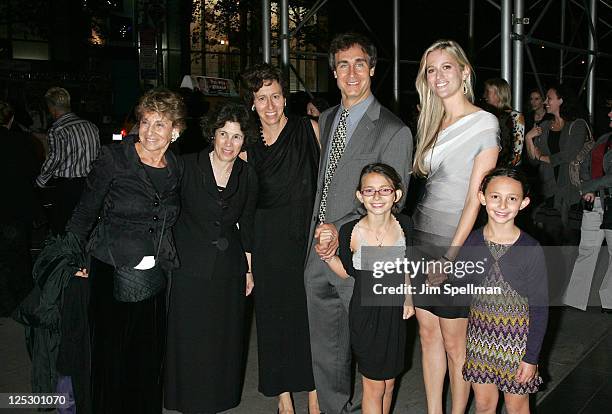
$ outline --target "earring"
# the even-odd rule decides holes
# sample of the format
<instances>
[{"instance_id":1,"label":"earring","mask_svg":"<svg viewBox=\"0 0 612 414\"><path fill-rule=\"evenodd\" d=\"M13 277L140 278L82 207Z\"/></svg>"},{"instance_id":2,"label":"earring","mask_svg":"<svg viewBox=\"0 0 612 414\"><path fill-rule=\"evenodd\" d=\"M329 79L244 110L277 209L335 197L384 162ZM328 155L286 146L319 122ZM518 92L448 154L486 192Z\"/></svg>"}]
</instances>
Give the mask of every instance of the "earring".
<instances>
[{"instance_id":1,"label":"earring","mask_svg":"<svg viewBox=\"0 0 612 414\"><path fill-rule=\"evenodd\" d=\"M252 111L255 111L255 105L253 104L251 108Z\"/></svg>"},{"instance_id":2,"label":"earring","mask_svg":"<svg viewBox=\"0 0 612 414\"><path fill-rule=\"evenodd\" d=\"M171 142L175 142L178 138L180 134L179 133L177 130L173 130L172 133Z\"/></svg>"},{"instance_id":3,"label":"earring","mask_svg":"<svg viewBox=\"0 0 612 414\"><path fill-rule=\"evenodd\" d=\"M463 83L463 94L466 95L467 95L468 91L467 84L466 85L466 81L464 78Z\"/></svg>"}]
</instances>

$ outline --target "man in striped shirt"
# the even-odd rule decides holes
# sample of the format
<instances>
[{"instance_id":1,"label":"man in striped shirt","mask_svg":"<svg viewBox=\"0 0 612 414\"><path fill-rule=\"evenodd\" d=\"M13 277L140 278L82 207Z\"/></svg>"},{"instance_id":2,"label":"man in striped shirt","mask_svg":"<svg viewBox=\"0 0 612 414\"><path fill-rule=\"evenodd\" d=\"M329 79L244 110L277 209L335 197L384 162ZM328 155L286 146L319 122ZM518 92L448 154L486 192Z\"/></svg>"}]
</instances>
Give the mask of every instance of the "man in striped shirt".
<instances>
[{"instance_id":1,"label":"man in striped shirt","mask_svg":"<svg viewBox=\"0 0 612 414\"><path fill-rule=\"evenodd\" d=\"M50 187L53 205L50 212L50 223L52 234L61 234L74 209L80 198L86 178L99 151L100 145L98 128L92 123L79 117L71 111L70 96L67 90L59 87L53 87L46 92L45 99L49 111L55 121L48 131L49 152L35 183L40 187Z\"/></svg>"}]
</instances>

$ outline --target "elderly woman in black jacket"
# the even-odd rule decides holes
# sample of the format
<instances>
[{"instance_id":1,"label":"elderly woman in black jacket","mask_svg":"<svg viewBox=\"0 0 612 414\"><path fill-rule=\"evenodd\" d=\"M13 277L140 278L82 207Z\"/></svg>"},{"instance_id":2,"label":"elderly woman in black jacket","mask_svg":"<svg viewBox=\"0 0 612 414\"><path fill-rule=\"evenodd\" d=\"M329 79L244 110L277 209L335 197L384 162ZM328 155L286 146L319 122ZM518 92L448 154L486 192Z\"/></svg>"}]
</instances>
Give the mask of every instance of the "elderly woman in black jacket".
<instances>
[{"instance_id":1,"label":"elderly woman in black jacket","mask_svg":"<svg viewBox=\"0 0 612 414\"><path fill-rule=\"evenodd\" d=\"M93 412L98 413L160 413L162 396L160 375L165 335L165 289L167 272L177 266L178 262L171 229L179 214L179 189L183 163L167 150L171 142L177 139L184 127L185 107L179 95L164 89L153 89L142 97L137 108L139 123L138 136L130 136L122 143L103 148L88 177L85 191L66 229L77 235L91 255L90 269L83 269L76 275L89 277L91 286L90 319L92 359L91 370Z\"/></svg>"}]
</instances>

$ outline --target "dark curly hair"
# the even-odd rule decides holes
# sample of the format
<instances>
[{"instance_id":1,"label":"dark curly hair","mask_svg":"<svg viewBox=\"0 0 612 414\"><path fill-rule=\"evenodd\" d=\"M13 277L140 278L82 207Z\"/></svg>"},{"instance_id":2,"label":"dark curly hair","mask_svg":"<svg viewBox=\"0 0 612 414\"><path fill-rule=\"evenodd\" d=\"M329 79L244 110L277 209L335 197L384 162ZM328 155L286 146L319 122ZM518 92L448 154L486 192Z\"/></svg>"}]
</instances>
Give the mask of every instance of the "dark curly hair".
<instances>
[{"instance_id":1,"label":"dark curly hair","mask_svg":"<svg viewBox=\"0 0 612 414\"><path fill-rule=\"evenodd\" d=\"M521 185L523 192L523 197L528 197L530 189L529 187L529 183L526 177L522 172L515 168L507 168L501 167L492 170L486 174L481 183L480 188L481 192L485 193L488 186L493 179L499 177L507 177L518 181Z\"/></svg>"},{"instance_id":2,"label":"dark curly hair","mask_svg":"<svg viewBox=\"0 0 612 414\"><path fill-rule=\"evenodd\" d=\"M226 122L234 122L239 123L244 136L244 142L242 150L245 150L247 146L251 145L258 140L258 136L255 130L250 113L246 107L242 104L234 102L229 102L219 106L202 119L200 123L203 135L208 141L212 145L214 141L215 132L226 124Z\"/></svg>"},{"instance_id":3,"label":"dark curly hair","mask_svg":"<svg viewBox=\"0 0 612 414\"><path fill-rule=\"evenodd\" d=\"M402 179L395 169L387 164L381 163L372 163L364 166L360 174L358 185L356 190L361 192L362 186L362 181L365 176L372 173L380 174L390 181L394 190L402 190L402 197L394 202L392 210L393 213L398 213L400 210L399 203L405 195L404 187L402 181Z\"/></svg>"},{"instance_id":4,"label":"dark curly hair","mask_svg":"<svg viewBox=\"0 0 612 414\"><path fill-rule=\"evenodd\" d=\"M336 70L335 54L348 49L355 45L359 45L368 56L368 60L369 68L373 68L376 66L377 58L377 50L375 45L370 40L370 39L363 35L358 33L349 32L347 33L343 33L338 35L331 41L328 54L329 66L332 71Z\"/></svg>"},{"instance_id":5,"label":"dark curly hair","mask_svg":"<svg viewBox=\"0 0 612 414\"><path fill-rule=\"evenodd\" d=\"M254 99L254 94L261 89L263 85L268 85L274 81L277 81L281 87L283 96L288 98L288 84L280 69L267 63L261 63L246 69L241 75L242 84L251 93L245 94L245 100L249 107L253 105Z\"/></svg>"}]
</instances>

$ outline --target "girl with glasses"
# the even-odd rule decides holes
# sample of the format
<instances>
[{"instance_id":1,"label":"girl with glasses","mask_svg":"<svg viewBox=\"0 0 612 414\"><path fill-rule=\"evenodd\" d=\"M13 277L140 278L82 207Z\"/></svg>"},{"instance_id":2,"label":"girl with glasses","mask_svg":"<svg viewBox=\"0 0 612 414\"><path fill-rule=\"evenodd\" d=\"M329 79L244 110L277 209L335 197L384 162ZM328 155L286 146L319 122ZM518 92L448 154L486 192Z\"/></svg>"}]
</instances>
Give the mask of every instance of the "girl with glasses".
<instances>
[{"instance_id":1,"label":"girl with glasses","mask_svg":"<svg viewBox=\"0 0 612 414\"><path fill-rule=\"evenodd\" d=\"M400 176L393 168L385 164L373 163L363 168L356 193L357 198L366 210L366 215L342 226L339 233L339 256L333 256L327 263L340 278L355 277L354 293L349 306L349 324L351 345L363 383L363 393L362 408L364 413L390 413L395 378L403 372L406 340L406 325L403 321L415 314L409 294L402 293L378 295L374 292L382 292L382 287L376 285L407 286L404 274L386 275L379 278L366 265L365 255L378 257L377 247L383 253L390 248L399 248L405 258L406 246L410 246L411 227L409 218L397 214L399 202L403 196L403 188ZM373 306L365 300L374 300L378 306ZM322 238L331 236L323 231ZM370 247L366 252L362 247Z\"/></svg>"}]
</instances>

